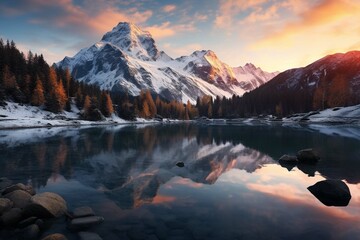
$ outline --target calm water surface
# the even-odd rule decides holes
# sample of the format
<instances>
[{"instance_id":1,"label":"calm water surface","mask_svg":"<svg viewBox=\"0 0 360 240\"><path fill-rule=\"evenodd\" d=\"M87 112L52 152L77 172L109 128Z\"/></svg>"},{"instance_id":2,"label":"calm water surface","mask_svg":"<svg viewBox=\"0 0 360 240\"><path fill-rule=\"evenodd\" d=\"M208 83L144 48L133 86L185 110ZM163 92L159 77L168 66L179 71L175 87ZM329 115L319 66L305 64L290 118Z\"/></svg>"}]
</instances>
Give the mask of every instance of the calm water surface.
<instances>
[{"instance_id":1,"label":"calm water surface","mask_svg":"<svg viewBox=\"0 0 360 240\"><path fill-rule=\"evenodd\" d=\"M0 131L0 176L7 177L16 182L32 184L38 192L51 191L58 193L67 201L69 209L86 205L92 207L97 214L105 217L105 222L91 230L96 232L104 239L298 239L360 239L360 127L334 126L330 127L320 126L295 127L283 126L209 126L190 124L174 124L151 126L122 126L112 127L36 129ZM352 198L348 207L326 207L308 191L307 187L325 179L343 179L350 188ZM311 147L316 149L323 159L315 166L299 166L291 169L280 166L276 160L284 154L295 154L298 150ZM77 235L67 230L63 218L53 222L53 227L45 233L62 232L70 239L77 239ZM182 160L186 167L180 168L174 164Z\"/></svg>"}]
</instances>

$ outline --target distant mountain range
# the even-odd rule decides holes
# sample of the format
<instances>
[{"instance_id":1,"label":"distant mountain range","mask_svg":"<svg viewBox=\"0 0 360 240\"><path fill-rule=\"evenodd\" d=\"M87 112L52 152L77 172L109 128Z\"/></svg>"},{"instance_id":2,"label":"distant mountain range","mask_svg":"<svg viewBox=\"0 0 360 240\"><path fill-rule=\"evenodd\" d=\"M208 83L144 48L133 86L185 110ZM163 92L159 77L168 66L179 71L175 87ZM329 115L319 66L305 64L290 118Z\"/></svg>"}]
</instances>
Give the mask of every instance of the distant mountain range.
<instances>
[{"instance_id":1,"label":"distant mountain range","mask_svg":"<svg viewBox=\"0 0 360 240\"><path fill-rule=\"evenodd\" d=\"M270 81L264 84L250 93L244 95L242 100L248 104L247 108L252 110L255 114L266 113L272 113L276 111L281 115L287 115L292 113L303 112L334 107L355 105L360 103L360 51L352 51L345 53L339 53L327 56L305 67L292 69L283 72L279 74Z\"/></svg>"},{"instance_id":2,"label":"distant mountain range","mask_svg":"<svg viewBox=\"0 0 360 240\"><path fill-rule=\"evenodd\" d=\"M73 57L66 57L56 65L62 68L69 68L73 76L80 81L98 85L102 89L110 90L114 92L127 92L132 95L138 95L142 89L148 89L169 100L177 100L185 102L189 100L194 103L197 97L205 95L225 97L230 97L234 94L241 95L258 87L267 82L278 74L277 72L271 73L264 71L250 63L242 67L233 68L219 60L215 53L210 50L195 51L189 56L184 56L173 59L163 51L159 51L150 33L142 30L132 23L121 22L109 32L104 35L100 41L89 47L83 49Z\"/></svg>"}]
</instances>

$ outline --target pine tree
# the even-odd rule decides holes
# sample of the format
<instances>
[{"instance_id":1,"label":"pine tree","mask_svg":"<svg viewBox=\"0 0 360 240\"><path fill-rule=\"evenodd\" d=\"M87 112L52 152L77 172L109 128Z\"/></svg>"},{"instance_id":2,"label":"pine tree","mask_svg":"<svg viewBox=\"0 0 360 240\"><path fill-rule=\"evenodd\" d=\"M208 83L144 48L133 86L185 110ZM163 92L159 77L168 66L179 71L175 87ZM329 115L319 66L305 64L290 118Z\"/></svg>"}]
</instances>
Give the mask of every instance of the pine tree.
<instances>
[{"instance_id":1,"label":"pine tree","mask_svg":"<svg viewBox=\"0 0 360 240\"><path fill-rule=\"evenodd\" d=\"M12 72L11 73L9 68L6 64L3 71L3 75L2 77L3 81L2 83L5 90L5 91L10 92L16 89L17 85L15 76Z\"/></svg>"},{"instance_id":2,"label":"pine tree","mask_svg":"<svg viewBox=\"0 0 360 240\"><path fill-rule=\"evenodd\" d=\"M103 114L106 117L110 117L113 112L114 112L113 105L110 95L107 93L103 92L101 96L101 103L100 110Z\"/></svg>"},{"instance_id":3,"label":"pine tree","mask_svg":"<svg viewBox=\"0 0 360 240\"><path fill-rule=\"evenodd\" d=\"M44 92L44 91L42 83L39 78L38 78L36 82L36 85L33 92L31 99L31 104L35 106L39 106L43 105L45 101Z\"/></svg>"},{"instance_id":4,"label":"pine tree","mask_svg":"<svg viewBox=\"0 0 360 240\"><path fill-rule=\"evenodd\" d=\"M59 112L63 111L64 108L67 100L66 94L63 86L62 81L57 82L57 76L56 72L54 68L50 68L49 74L49 78L47 82L47 95L46 102L47 108L48 110L56 113Z\"/></svg>"},{"instance_id":5,"label":"pine tree","mask_svg":"<svg viewBox=\"0 0 360 240\"><path fill-rule=\"evenodd\" d=\"M156 106L149 90L147 90L145 94L145 101L147 102L149 109L149 115L150 113L149 117L154 118L157 113L157 111Z\"/></svg>"},{"instance_id":6,"label":"pine tree","mask_svg":"<svg viewBox=\"0 0 360 240\"><path fill-rule=\"evenodd\" d=\"M87 94L84 101L83 110L85 116L89 115L91 106L91 101L89 96Z\"/></svg>"},{"instance_id":7,"label":"pine tree","mask_svg":"<svg viewBox=\"0 0 360 240\"><path fill-rule=\"evenodd\" d=\"M143 118L150 118L151 116L151 115L148 103L146 102L148 101L144 101L142 106L142 110L141 115Z\"/></svg>"}]
</instances>

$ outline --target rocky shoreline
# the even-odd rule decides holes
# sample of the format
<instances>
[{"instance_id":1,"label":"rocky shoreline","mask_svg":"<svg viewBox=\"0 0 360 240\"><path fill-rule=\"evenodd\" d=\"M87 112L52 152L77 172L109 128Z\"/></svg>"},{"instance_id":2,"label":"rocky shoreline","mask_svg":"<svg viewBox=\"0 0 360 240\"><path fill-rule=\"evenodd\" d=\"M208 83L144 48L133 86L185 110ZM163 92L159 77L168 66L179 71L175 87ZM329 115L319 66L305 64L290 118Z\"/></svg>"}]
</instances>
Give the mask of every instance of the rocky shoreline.
<instances>
[{"instance_id":1,"label":"rocky shoreline","mask_svg":"<svg viewBox=\"0 0 360 240\"><path fill-rule=\"evenodd\" d=\"M32 186L19 183L14 184L12 181L6 178L0 178L0 225L2 232L7 239L20 239L33 240L37 239L48 240L65 240L68 238L61 233L55 233L48 235L44 234L50 230L54 219L60 219L64 224L64 228L66 228L75 236L82 240L88 239L99 240L103 239L97 233L89 231L89 229L103 222L104 218L100 216L96 216L95 212L89 207L85 206L76 208L72 211L69 211L65 200L58 194L50 192L36 193Z\"/></svg>"}]
</instances>

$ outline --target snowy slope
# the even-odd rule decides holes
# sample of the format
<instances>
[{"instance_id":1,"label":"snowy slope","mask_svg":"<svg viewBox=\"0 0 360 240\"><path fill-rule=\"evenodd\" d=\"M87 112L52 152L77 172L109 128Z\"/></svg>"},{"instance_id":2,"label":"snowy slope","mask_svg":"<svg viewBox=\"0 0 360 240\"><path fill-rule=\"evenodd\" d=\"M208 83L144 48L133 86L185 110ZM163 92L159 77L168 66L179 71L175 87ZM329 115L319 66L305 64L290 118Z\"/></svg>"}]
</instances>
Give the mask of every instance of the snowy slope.
<instances>
[{"instance_id":1,"label":"snowy slope","mask_svg":"<svg viewBox=\"0 0 360 240\"><path fill-rule=\"evenodd\" d=\"M119 92L127 91L133 95L138 95L142 89L149 89L170 100L176 99L185 102L189 99L193 104L198 96L205 95L230 97L234 94L241 95L245 92L251 90L268 81L278 73L266 73L251 64L236 68L232 68L220 61L213 51L196 51L191 55L173 59L164 52L159 51L150 33L142 30L134 24L122 22L105 34L101 40L88 48L83 49L73 57L66 57L56 65L65 68L69 68L75 78L86 83L95 84L104 89Z\"/></svg>"}]
</instances>

